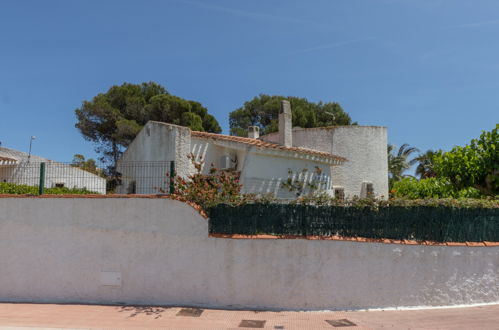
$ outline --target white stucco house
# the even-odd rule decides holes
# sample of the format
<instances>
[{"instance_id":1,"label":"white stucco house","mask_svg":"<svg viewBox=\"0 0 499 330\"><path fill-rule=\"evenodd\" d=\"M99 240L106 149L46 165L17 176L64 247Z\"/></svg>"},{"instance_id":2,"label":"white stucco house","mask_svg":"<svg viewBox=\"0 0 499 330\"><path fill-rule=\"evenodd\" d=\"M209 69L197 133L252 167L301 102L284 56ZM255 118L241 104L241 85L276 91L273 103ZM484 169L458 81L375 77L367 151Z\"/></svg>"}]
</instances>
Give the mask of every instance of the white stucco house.
<instances>
[{"instance_id":1,"label":"white stucco house","mask_svg":"<svg viewBox=\"0 0 499 330\"><path fill-rule=\"evenodd\" d=\"M160 189L167 190L168 180L157 179L154 184L141 184L141 174L136 172L138 167L126 166L137 162L175 162L176 174L184 177L196 172L188 156L192 155L203 162L202 173L208 173L211 166L220 169L234 169L240 172L243 193L265 194L272 193L278 198L292 198L297 195L282 184L290 178L304 182L314 182L315 187L338 197L365 197L369 192L380 198L388 198L387 141L387 131L385 127L364 126L339 126L308 129L292 128L291 109L288 101L282 101L279 117L279 131L268 135L259 136L259 127L249 126L248 137L241 137L193 131L186 127L151 121L146 124L118 161L117 170L122 174L122 183L116 192L125 193L158 193Z\"/></svg>"},{"instance_id":2,"label":"white stucco house","mask_svg":"<svg viewBox=\"0 0 499 330\"><path fill-rule=\"evenodd\" d=\"M0 182L12 183L33 186L38 186L40 178L40 163L46 163L45 174L45 188L61 187L85 189L101 194L106 194L106 179L92 173L70 165L57 162L48 159L12 149L0 147Z\"/></svg>"}]
</instances>

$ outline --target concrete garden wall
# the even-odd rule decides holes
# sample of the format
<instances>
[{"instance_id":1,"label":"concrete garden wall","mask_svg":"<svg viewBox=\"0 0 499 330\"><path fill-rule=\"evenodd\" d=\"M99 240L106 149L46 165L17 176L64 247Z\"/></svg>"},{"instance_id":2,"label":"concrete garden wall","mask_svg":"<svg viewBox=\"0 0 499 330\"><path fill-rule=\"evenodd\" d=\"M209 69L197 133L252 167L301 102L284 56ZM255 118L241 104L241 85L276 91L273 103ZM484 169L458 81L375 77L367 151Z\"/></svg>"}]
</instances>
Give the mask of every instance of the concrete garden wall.
<instances>
[{"instance_id":1,"label":"concrete garden wall","mask_svg":"<svg viewBox=\"0 0 499 330\"><path fill-rule=\"evenodd\" d=\"M499 247L433 246L288 239L228 239L208 237L208 222L193 208L184 203L168 199L132 198L0 198L0 300L19 302L58 302L187 305L233 308L308 309L345 309L411 306L431 306L499 302Z\"/></svg>"}]
</instances>

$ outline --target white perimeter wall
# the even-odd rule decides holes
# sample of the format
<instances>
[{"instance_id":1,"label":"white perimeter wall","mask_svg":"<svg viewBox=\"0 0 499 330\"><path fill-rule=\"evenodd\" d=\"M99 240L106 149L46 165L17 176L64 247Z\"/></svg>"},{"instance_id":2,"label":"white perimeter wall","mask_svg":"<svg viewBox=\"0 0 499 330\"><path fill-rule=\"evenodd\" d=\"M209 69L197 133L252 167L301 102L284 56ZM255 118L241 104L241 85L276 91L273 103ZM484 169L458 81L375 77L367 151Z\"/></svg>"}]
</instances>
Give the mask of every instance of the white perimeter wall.
<instances>
[{"instance_id":1,"label":"white perimeter wall","mask_svg":"<svg viewBox=\"0 0 499 330\"><path fill-rule=\"evenodd\" d=\"M164 199L68 199L0 198L0 300L22 302L60 302L186 305L236 308L319 309L370 308L401 306L425 306L499 302L499 247L464 247L399 245L334 241L286 240L240 240L209 238L207 223L194 209L180 202Z\"/></svg>"}]
</instances>

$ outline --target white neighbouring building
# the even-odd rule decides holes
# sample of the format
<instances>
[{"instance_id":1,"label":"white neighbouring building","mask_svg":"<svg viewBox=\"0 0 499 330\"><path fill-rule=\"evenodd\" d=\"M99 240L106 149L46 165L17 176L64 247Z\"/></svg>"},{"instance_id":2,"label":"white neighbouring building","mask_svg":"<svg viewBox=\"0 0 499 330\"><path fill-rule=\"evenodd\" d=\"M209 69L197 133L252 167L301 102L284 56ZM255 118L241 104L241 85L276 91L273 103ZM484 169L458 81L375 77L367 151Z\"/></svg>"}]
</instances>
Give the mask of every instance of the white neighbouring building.
<instances>
[{"instance_id":1,"label":"white neighbouring building","mask_svg":"<svg viewBox=\"0 0 499 330\"><path fill-rule=\"evenodd\" d=\"M362 126L340 126L306 129L292 128L291 109L288 101L282 101L279 117L279 131L259 137L259 128L255 126L249 127L248 138L193 131L186 127L151 121L146 124L118 161L117 170L122 174L122 185L117 188L119 193L156 193L167 190L168 179L156 179L155 184L139 182L144 175L138 172L137 167L126 166L138 162L175 162L176 174L185 177L196 172L188 155L193 155L197 161L203 160L202 172L207 174L212 166L219 169L234 169L241 172L241 181L244 193L266 194L270 193L279 198L294 198L296 194L283 185L291 177L296 181L313 183L313 187L327 191L332 195L350 197L356 196L364 197L371 191L377 198L388 198L387 131L385 127Z\"/></svg>"},{"instance_id":2,"label":"white neighbouring building","mask_svg":"<svg viewBox=\"0 0 499 330\"><path fill-rule=\"evenodd\" d=\"M40 181L40 164L45 162L45 188L63 187L70 188L86 189L93 192L101 194L106 194L106 179L92 173L70 165L57 162L44 158L9 148L0 147L0 182L12 183L16 184L32 186L38 186Z\"/></svg>"}]
</instances>

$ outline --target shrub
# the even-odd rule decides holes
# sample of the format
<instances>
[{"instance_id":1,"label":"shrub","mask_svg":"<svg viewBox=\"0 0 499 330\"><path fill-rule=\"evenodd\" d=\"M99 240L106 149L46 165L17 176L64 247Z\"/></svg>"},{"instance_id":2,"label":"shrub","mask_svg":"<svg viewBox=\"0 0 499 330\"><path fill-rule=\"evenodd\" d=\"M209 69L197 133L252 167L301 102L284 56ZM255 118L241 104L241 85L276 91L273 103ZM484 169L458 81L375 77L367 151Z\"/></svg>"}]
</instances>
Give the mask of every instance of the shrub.
<instances>
[{"instance_id":1,"label":"shrub","mask_svg":"<svg viewBox=\"0 0 499 330\"><path fill-rule=\"evenodd\" d=\"M451 182L444 178L429 178L418 180L417 179L408 177L394 183L391 192L392 196L396 198L421 199L430 198L480 198L481 194L477 189L470 187L460 189L456 189L454 185Z\"/></svg>"},{"instance_id":2,"label":"shrub","mask_svg":"<svg viewBox=\"0 0 499 330\"><path fill-rule=\"evenodd\" d=\"M203 174L202 171L203 160L196 161L194 155L190 154L189 157L196 171L194 174L190 175L185 179L181 177L174 177L175 189L175 194L180 196L185 199L199 205L205 210L217 204L224 204L237 205L245 199L241 194L241 185L239 181L240 172L233 170L219 170L211 166L209 174Z\"/></svg>"},{"instance_id":3,"label":"shrub","mask_svg":"<svg viewBox=\"0 0 499 330\"><path fill-rule=\"evenodd\" d=\"M0 182L0 194L21 194L38 195L39 191L38 186L34 186L22 185L11 183ZM85 189L73 188L74 189L63 187L55 187L53 188L45 188L44 191L45 194L95 194L95 192L89 191Z\"/></svg>"},{"instance_id":4,"label":"shrub","mask_svg":"<svg viewBox=\"0 0 499 330\"><path fill-rule=\"evenodd\" d=\"M473 187L481 191L482 194L492 196L499 194L499 123L491 132L482 132L480 139L472 139L469 145L463 147L457 146L450 151L436 156L434 160L434 168L438 177L446 177L458 189L469 187Z\"/></svg>"}]
</instances>

